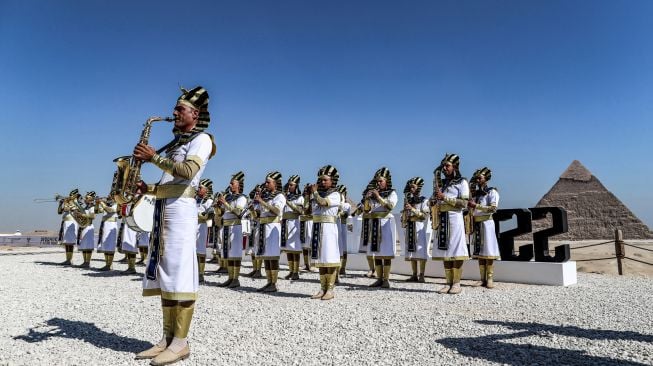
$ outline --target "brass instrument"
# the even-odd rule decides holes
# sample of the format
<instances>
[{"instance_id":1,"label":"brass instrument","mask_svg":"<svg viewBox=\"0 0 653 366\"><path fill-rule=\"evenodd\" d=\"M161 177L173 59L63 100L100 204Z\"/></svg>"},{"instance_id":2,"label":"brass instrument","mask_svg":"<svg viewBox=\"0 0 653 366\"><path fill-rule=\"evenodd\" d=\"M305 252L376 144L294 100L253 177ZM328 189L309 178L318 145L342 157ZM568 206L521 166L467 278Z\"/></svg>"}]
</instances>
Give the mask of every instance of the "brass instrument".
<instances>
[{"instance_id":1,"label":"brass instrument","mask_svg":"<svg viewBox=\"0 0 653 366\"><path fill-rule=\"evenodd\" d=\"M409 218L409 210L408 210L404 208L401 212L401 226L402 228L406 228L408 224ZM411 203L413 196L410 192L406 192L404 195L404 206Z\"/></svg>"},{"instance_id":2,"label":"brass instrument","mask_svg":"<svg viewBox=\"0 0 653 366\"><path fill-rule=\"evenodd\" d=\"M465 233L468 235L472 235L474 232L474 211L476 210L468 207L466 212L464 213L464 217ZM473 176L470 181L470 200L474 200L478 193L478 183L475 176Z\"/></svg>"},{"instance_id":3,"label":"brass instrument","mask_svg":"<svg viewBox=\"0 0 653 366\"><path fill-rule=\"evenodd\" d=\"M73 199L72 201L74 205L71 210L71 215L80 227L84 228L92 224L92 218L88 217L86 213L86 209L81 205L77 199Z\"/></svg>"},{"instance_id":4,"label":"brass instrument","mask_svg":"<svg viewBox=\"0 0 653 366\"><path fill-rule=\"evenodd\" d=\"M118 205L128 204L133 202L137 195L137 185L140 180L140 173L142 162L132 156L122 156L113 160L118 167L113 178L110 194ZM172 122L176 119L173 117L151 117L146 120L140 138L139 143L148 144L152 123L160 121Z\"/></svg>"},{"instance_id":5,"label":"brass instrument","mask_svg":"<svg viewBox=\"0 0 653 366\"><path fill-rule=\"evenodd\" d=\"M436 193L439 192L442 186L442 179L441 175L442 165L440 165L434 170L433 187L433 194L431 198L431 222L433 230L437 230L440 226L440 222L439 207L437 203Z\"/></svg>"},{"instance_id":6,"label":"brass instrument","mask_svg":"<svg viewBox=\"0 0 653 366\"><path fill-rule=\"evenodd\" d=\"M58 195L60 194L55 194L54 198L37 198L33 199L33 202L36 203L46 203L59 202L64 201L69 198L69 197Z\"/></svg>"}]
</instances>

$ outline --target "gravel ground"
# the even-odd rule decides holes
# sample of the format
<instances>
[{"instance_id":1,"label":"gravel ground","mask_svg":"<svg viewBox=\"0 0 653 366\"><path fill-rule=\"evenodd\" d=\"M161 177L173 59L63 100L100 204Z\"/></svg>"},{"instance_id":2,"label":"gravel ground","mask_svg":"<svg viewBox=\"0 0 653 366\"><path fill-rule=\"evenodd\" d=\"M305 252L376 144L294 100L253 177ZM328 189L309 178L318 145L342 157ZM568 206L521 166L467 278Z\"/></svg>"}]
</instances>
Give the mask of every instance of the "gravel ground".
<instances>
[{"instance_id":1,"label":"gravel ground","mask_svg":"<svg viewBox=\"0 0 653 366\"><path fill-rule=\"evenodd\" d=\"M392 276L392 290L371 290L366 287L371 281L358 272L350 273L336 290L336 299L331 301L312 300L308 298L319 286L317 273L302 273L300 282L279 281L280 293L268 295L255 292L266 280L241 279L242 288L237 291L215 287L224 277L208 272L206 285L202 286L190 334L192 357L178 364L295 365L356 364L361 365L490 364L524 364L653 365L653 315L650 309L653 298L653 281L648 277L625 277L578 273L578 285L567 287L533 286L501 283L493 290L472 287L465 281L463 293L456 296L435 294L443 279L428 279L426 284L403 283L404 276ZM123 276L118 272L127 266L117 263L113 272L58 266L64 258L62 249L48 250L37 248L34 254L0 255L0 273L4 274L0 287L0 351L0 364L113 365L148 365L147 361L135 361L133 355L161 337L159 298L140 296L141 275ZM100 254L95 254L92 266L99 269L103 264ZM207 264L209 271L215 270L215 264ZM81 262L80 255L76 253L75 262Z\"/></svg>"}]
</instances>

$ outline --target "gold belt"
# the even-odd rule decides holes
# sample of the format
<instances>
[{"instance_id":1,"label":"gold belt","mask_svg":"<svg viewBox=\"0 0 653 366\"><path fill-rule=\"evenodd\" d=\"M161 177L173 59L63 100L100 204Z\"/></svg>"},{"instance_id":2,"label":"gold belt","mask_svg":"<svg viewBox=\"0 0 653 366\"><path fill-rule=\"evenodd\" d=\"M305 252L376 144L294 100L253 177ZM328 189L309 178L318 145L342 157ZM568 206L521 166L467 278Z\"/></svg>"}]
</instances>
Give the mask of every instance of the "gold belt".
<instances>
[{"instance_id":1,"label":"gold belt","mask_svg":"<svg viewBox=\"0 0 653 366\"><path fill-rule=\"evenodd\" d=\"M63 221L75 221L73 217L69 215L69 216L64 217Z\"/></svg>"},{"instance_id":2,"label":"gold belt","mask_svg":"<svg viewBox=\"0 0 653 366\"><path fill-rule=\"evenodd\" d=\"M299 216L300 221L311 221L312 219L312 215L303 215Z\"/></svg>"},{"instance_id":3,"label":"gold belt","mask_svg":"<svg viewBox=\"0 0 653 366\"><path fill-rule=\"evenodd\" d=\"M474 216L474 222L482 222L487 221L493 218L491 214L490 215Z\"/></svg>"},{"instance_id":4,"label":"gold belt","mask_svg":"<svg viewBox=\"0 0 653 366\"><path fill-rule=\"evenodd\" d=\"M422 222L426 220L425 218L410 217L409 220L411 222Z\"/></svg>"},{"instance_id":5,"label":"gold belt","mask_svg":"<svg viewBox=\"0 0 653 366\"><path fill-rule=\"evenodd\" d=\"M448 212L452 211L457 212L462 212L462 209L458 208L448 205L444 205L439 207L439 211L442 212Z\"/></svg>"},{"instance_id":6,"label":"gold belt","mask_svg":"<svg viewBox=\"0 0 653 366\"><path fill-rule=\"evenodd\" d=\"M297 219L301 216L297 213L293 212L286 212L285 214L284 212L282 218L285 219Z\"/></svg>"},{"instance_id":7,"label":"gold belt","mask_svg":"<svg viewBox=\"0 0 653 366\"><path fill-rule=\"evenodd\" d=\"M280 223L280 218L277 216L270 216L268 217L260 217L258 220L259 224Z\"/></svg>"},{"instance_id":8,"label":"gold belt","mask_svg":"<svg viewBox=\"0 0 653 366\"><path fill-rule=\"evenodd\" d=\"M313 215L311 220L315 223L336 223L337 221L337 216L323 215Z\"/></svg>"},{"instance_id":9,"label":"gold belt","mask_svg":"<svg viewBox=\"0 0 653 366\"><path fill-rule=\"evenodd\" d=\"M222 223L224 227L225 226L230 226L241 225L241 220L239 219L223 219Z\"/></svg>"},{"instance_id":10,"label":"gold belt","mask_svg":"<svg viewBox=\"0 0 653 366\"><path fill-rule=\"evenodd\" d=\"M113 218L108 218L102 221L105 222L115 222L118 220L115 217Z\"/></svg>"},{"instance_id":11,"label":"gold belt","mask_svg":"<svg viewBox=\"0 0 653 366\"><path fill-rule=\"evenodd\" d=\"M363 219L381 219L386 217L391 213L388 211L381 211L383 212L378 212L364 213L363 215Z\"/></svg>"},{"instance_id":12,"label":"gold belt","mask_svg":"<svg viewBox=\"0 0 653 366\"><path fill-rule=\"evenodd\" d=\"M155 194L157 199L174 198L194 198L196 195L196 189L189 185L171 184L165 184L163 185L159 185L155 187Z\"/></svg>"}]
</instances>

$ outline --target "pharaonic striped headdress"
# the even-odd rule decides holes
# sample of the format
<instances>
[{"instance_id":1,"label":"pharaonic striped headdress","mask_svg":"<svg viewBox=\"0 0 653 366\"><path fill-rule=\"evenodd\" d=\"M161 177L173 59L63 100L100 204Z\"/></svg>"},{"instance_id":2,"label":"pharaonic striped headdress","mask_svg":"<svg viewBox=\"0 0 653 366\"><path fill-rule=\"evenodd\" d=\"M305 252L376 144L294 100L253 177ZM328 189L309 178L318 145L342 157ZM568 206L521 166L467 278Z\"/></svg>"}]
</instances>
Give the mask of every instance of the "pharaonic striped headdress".
<instances>
[{"instance_id":1,"label":"pharaonic striped headdress","mask_svg":"<svg viewBox=\"0 0 653 366\"><path fill-rule=\"evenodd\" d=\"M319 169L318 173L317 174L318 178L325 175L331 177L332 183L332 187L338 186L337 185L339 178L339 174L337 170L334 166L330 165L326 165Z\"/></svg>"},{"instance_id":2,"label":"pharaonic striped headdress","mask_svg":"<svg viewBox=\"0 0 653 366\"><path fill-rule=\"evenodd\" d=\"M486 181L488 181L491 179L492 175L492 171L487 167L484 167L475 171L472 177L472 180L476 179L476 177L481 175L485 177Z\"/></svg>"},{"instance_id":3,"label":"pharaonic striped headdress","mask_svg":"<svg viewBox=\"0 0 653 366\"><path fill-rule=\"evenodd\" d=\"M79 197L80 195L79 191L78 189L74 189L70 191L69 196L70 197Z\"/></svg>"},{"instance_id":4,"label":"pharaonic striped headdress","mask_svg":"<svg viewBox=\"0 0 653 366\"><path fill-rule=\"evenodd\" d=\"M268 178L273 179L275 182L276 191L281 192L283 187L281 186L283 185L282 181L282 177L281 173L277 171L269 172L266 176L266 182Z\"/></svg>"},{"instance_id":5,"label":"pharaonic striped headdress","mask_svg":"<svg viewBox=\"0 0 653 366\"><path fill-rule=\"evenodd\" d=\"M385 167L383 167L376 171L374 178L375 180L379 178L380 177L385 179L387 183L387 189L392 189L392 180L390 170Z\"/></svg>"},{"instance_id":6,"label":"pharaonic striped headdress","mask_svg":"<svg viewBox=\"0 0 653 366\"><path fill-rule=\"evenodd\" d=\"M301 195L301 191L299 187L300 181L300 176L298 175L291 175L286 184L284 185L283 190L284 193L288 193L288 191L290 183L292 183L296 184L296 189L295 194L300 195Z\"/></svg>"},{"instance_id":7,"label":"pharaonic striped headdress","mask_svg":"<svg viewBox=\"0 0 653 366\"><path fill-rule=\"evenodd\" d=\"M406 193L410 192L410 188L411 184L416 184L417 188L416 194L419 195L424 184L424 179L420 177L413 177L407 181L406 185L404 189L404 193Z\"/></svg>"},{"instance_id":8,"label":"pharaonic striped headdress","mask_svg":"<svg viewBox=\"0 0 653 366\"><path fill-rule=\"evenodd\" d=\"M238 182L241 195L244 191L244 186L245 174L241 171L239 171L231 176L230 184L233 180L239 181Z\"/></svg>"},{"instance_id":9,"label":"pharaonic striped headdress","mask_svg":"<svg viewBox=\"0 0 653 366\"><path fill-rule=\"evenodd\" d=\"M207 191L206 197L210 197L213 196L213 187L212 189L213 184L212 180L207 178L204 178L200 180L199 185L204 187L208 190Z\"/></svg>"},{"instance_id":10,"label":"pharaonic striped headdress","mask_svg":"<svg viewBox=\"0 0 653 366\"><path fill-rule=\"evenodd\" d=\"M441 165L439 166L443 166L446 163L450 163L454 166L455 170L455 174L454 175L455 177L459 177L461 176L459 168L460 162L460 157L456 154L452 153L452 154L447 153L443 159L441 161Z\"/></svg>"},{"instance_id":11,"label":"pharaonic striped headdress","mask_svg":"<svg viewBox=\"0 0 653 366\"><path fill-rule=\"evenodd\" d=\"M347 187L344 185L339 185L337 188L338 192L345 197L347 197Z\"/></svg>"},{"instance_id":12,"label":"pharaonic striped headdress","mask_svg":"<svg viewBox=\"0 0 653 366\"><path fill-rule=\"evenodd\" d=\"M174 127L173 132L175 136L175 140L164 147L167 153L176 147L184 144L191 140L196 134L203 132L209 127L210 121L210 114L208 110L209 98L208 92L202 86L198 86L190 90L181 87L182 94L177 100L177 105L183 105L199 111L198 121L192 130L188 132L183 132ZM215 153L215 144L213 147L210 157L212 157ZM213 142L213 137L210 135Z\"/></svg>"}]
</instances>

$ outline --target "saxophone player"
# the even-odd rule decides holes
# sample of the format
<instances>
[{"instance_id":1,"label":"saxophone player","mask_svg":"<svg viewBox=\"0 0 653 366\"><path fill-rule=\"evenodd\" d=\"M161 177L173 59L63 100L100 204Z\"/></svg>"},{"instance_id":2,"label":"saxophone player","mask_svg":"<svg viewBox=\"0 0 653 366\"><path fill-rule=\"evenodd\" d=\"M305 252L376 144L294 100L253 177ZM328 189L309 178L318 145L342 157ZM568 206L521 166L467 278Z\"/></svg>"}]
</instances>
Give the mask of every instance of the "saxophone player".
<instances>
[{"instance_id":1,"label":"saxophone player","mask_svg":"<svg viewBox=\"0 0 653 366\"><path fill-rule=\"evenodd\" d=\"M198 214L198 232L196 242L196 253L198 265L199 283L205 283L204 277L206 262L206 250L208 242L208 234L209 228L208 223L213 204L213 182L209 179L205 178L200 180L199 187L196 199Z\"/></svg>"},{"instance_id":2,"label":"saxophone player","mask_svg":"<svg viewBox=\"0 0 653 366\"><path fill-rule=\"evenodd\" d=\"M60 228L58 240L60 244L64 246L65 250L66 260L60 264L64 265L71 265L74 251L74 247L77 243L78 225L72 215L72 211L76 209L77 206L75 202L81 197L77 188L70 191L70 192L68 197L62 198L59 200L57 213L62 216L61 226Z\"/></svg>"},{"instance_id":3,"label":"saxophone player","mask_svg":"<svg viewBox=\"0 0 653 366\"><path fill-rule=\"evenodd\" d=\"M231 176L228 193L217 197L218 202L224 212L222 216L222 229L220 233L222 241L222 256L225 258L228 275L227 281L219 284L220 287L235 288L241 287L239 280L243 250L243 228L241 219L245 211L247 204L247 197L243 194L245 174L240 171Z\"/></svg>"},{"instance_id":4,"label":"saxophone player","mask_svg":"<svg viewBox=\"0 0 653 366\"><path fill-rule=\"evenodd\" d=\"M304 203L302 213L299 218L300 220L300 225L299 234L302 247L302 252L304 264L304 270L310 273L311 269L310 255L311 245L312 224L311 205L310 188L311 184L307 183L304 188L303 194L302 194Z\"/></svg>"},{"instance_id":5,"label":"saxophone player","mask_svg":"<svg viewBox=\"0 0 653 366\"><path fill-rule=\"evenodd\" d=\"M342 275L346 275L347 253L347 219L351 213L351 204L347 200L347 189L345 185L338 185L337 189L341 196L338 217L338 237L340 256L340 267L336 279L336 283L339 283L339 277Z\"/></svg>"},{"instance_id":6,"label":"saxophone player","mask_svg":"<svg viewBox=\"0 0 653 366\"><path fill-rule=\"evenodd\" d=\"M463 261L469 259L466 239L463 209L467 207L469 195L469 186L467 180L461 176L459 168L460 160L459 156L455 154L446 154L440 165L445 177L443 184L434 194L434 201L437 208L439 225L438 225L432 257L435 260L443 261L446 280L445 286L438 290L438 293L458 294L462 291L460 284ZM436 168L436 172L441 171Z\"/></svg>"},{"instance_id":7,"label":"saxophone player","mask_svg":"<svg viewBox=\"0 0 653 366\"><path fill-rule=\"evenodd\" d=\"M474 228L471 240L473 251L472 257L478 259L481 281L481 285L489 289L494 288L493 273L493 261L500 258L500 254L495 229L494 221L491 216L497 210L499 201L499 194L496 188L488 186L488 182L492 176L492 172L488 167L483 167L474 173L472 180L477 187L468 203L468 207L473 211L473 222Z\"/></svg>"},{"instance_id":8,"label":"saxophone player","mask_svg":"<svg viewBox=\"0 0 653 366\"><path fill-rule=\"evenodd\" d=\"M359 240L358 253L365 253L369 271L365 276L368 278L374 278L375 276L374 258L368 255L369 237L369 230L365 230L364 228L369 226L370 219L364 215L363 215L361 233ZM372 179L363 191L361 201L351 215L354 217L365 213L369 213L371 208L370 203L370 199L367 194L370 190L374 189L376 185L376 181Z\"/></svg>"},{"instance_id":9,"label":"saxophone player","mask_svg":"<svg viewBox=\"0 0 653 366\"><path fill-rule=\"evenodd\" d=\"M402 238L404 259L411 263L412 275L405 281L410 282L425 282L424 276L426 265L429 255L428 251L430 242L431 228L429 222L429 215L430 209L428 201L425 197L420 195L425 180L420 177L413 177L407 181L404 191L406 197L403 208L402 215L402 226L404 229L404 234Z\"/></svg>"},{"instance_id":10,"label":"saxophone player","mask_svg":"<svg viewBox=\"0 0 653 366\"><path fill-rule=\"evenodd\" d=\"M78 249L82 254L83 258L82 268L89 268L93 251L95 247L93 218L95 218L95 200L96 194L94 191L90 191L85 195L84 200L85 205L81 214L80 217L84 218L86 222L84 226L81 222L78 237L79 246Z\"/></svg>"},{"instance_id":11,"label":"saxophone player","mask_svg":"<svg viewBox=\"0 0 653 366\"><path fill-rule=\"evenodd\" d=\"M137 354L136 359L152 359L151 364L156 366L173 363L190 356L190 349L187 341L199 285L198 270L196 260L196 239L198 223L197 208L195 197L199 183L208 161L215 153L215 147L212 136L204 131L209 127L210 115L208 110L209 94L201 85L189 90L183 89L174 108L174 139L157 152L154 148L142 142L135 146L133 156L138 160L151 163L163 171L162 176L157 185L147 185L142 181L138 183L138 191L155 195L154 225L151 234L151 250L143 282L143 296L159 296L161 300L163 320L163 334L159 342L149 349Z\"/></svg>"}]
</instances>

